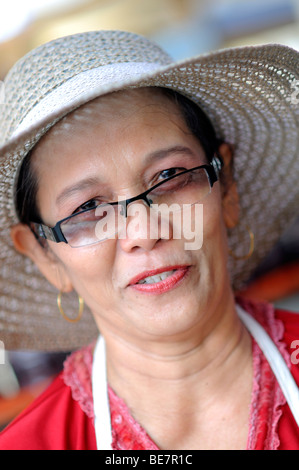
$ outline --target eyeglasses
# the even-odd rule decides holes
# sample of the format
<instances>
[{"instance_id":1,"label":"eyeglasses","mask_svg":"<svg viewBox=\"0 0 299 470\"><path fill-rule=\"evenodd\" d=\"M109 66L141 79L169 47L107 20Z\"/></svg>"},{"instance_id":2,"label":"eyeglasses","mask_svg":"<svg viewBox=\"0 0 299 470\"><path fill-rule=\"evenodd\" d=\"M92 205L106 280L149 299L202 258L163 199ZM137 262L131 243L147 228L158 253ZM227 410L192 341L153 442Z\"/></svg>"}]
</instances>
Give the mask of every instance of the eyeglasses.
<instances>
[{"instance_id":1,"label":"eyeglasses","mask_svg":"<svg viewBox=\"0 0 299 470\"><path fill-rule=\"evenodd\" d=\"M209 164L198 166L178 173L158 183L135 197L115 202L98 204L91 208L85 209L59 221L53 228L41 223L31 222L31 228L36 236L53 241L57 243L64 242L74 248L97 244L115 236L124 226L128 213L128 207L131 203L141 200L154 211L160 212L164 210L181 211L187 206L191 206L202 201L210 192L214 184L219 178L219 173L223 164L221 159L215 155ZM99 223L101 228L105 227L105 230L99 230Z\"/></svg>"}]
</instances>

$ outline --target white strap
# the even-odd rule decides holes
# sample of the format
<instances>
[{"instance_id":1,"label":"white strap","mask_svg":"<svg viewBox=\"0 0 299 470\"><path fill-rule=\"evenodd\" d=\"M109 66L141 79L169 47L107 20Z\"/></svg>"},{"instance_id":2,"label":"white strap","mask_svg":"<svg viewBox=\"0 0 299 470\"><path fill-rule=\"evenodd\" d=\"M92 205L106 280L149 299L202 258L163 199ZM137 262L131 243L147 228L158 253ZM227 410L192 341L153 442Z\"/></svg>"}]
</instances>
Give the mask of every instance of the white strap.
<instances>
[{"instance_id":1,"label":"white strap","mask_svg":"<svg viewBox=\"0 0 299 470\"><path fill-rule=\"evenodd\" d=\"M239 317L252 335L260 347L269 363L273 371L282 390L298 426L299 426L299 390L297 385L281 354L274 343L264 329L252 316L247 313L237 304L236 307Z\"/></svg>"},{"instance_id":2,"label":"white strap","mask_svg":"<svg viewBox=\"0 0 299 470\"><path fill-rule=\"evenodd\" d=\"M106 450L112 450L112 432L111 425L110 408L108 392L108 388L106 368L106 351L104 338L99 335L94 352L92 372L92 384L94 408L96 441L97 441L97 449Z\"/></svg>"},{"instance_id":3,"label":"white strap","mask_svg":"<svg viewBox=\"0 0 299 470\"><path fill-rule=\"evenodd\" d=\"M63 107L71 105L83 98L87 100L94 95L97 91L102 94L107 93L113 86L126 81L138 78L143 74L150 73L162 67L160 63L139 62L125 62L123 63L115 63L86 70L68 79L57 87L52 90L39 101L35 105L25 116L13 133L14 139L21 133L29 129L38 122L42 122L51 114L55 113Z\"/></svg>"}]
</instances>

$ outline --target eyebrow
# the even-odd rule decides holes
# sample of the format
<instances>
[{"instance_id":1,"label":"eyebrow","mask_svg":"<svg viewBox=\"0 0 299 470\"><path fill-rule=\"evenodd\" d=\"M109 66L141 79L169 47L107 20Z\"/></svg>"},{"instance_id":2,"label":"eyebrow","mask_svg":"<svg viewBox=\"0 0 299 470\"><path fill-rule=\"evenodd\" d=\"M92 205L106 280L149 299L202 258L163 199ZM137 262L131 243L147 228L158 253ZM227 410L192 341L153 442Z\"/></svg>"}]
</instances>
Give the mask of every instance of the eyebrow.
<instances>
[{"instance_id":1,"label":"eyebrow","mask_svg":"<svg viewBox=\"0 0 299 470\"><path fill-rule=\"evenodd\" d=\"M145 161L146 165L147 164L154 162L154 161L162 159L172 154L180 154L184 153L193 156L195 155L193 151L188 147L180 145L170 147L152 152L146 156Z\"/></svg>"},{"instance_id":2,"label":"eyebrow","mask_svg":"<svg viewBox=\"0 0 299 470\"><path fill-rule=\"evenodd\" d=\"M98 186L100 182L98 178L94 177L89 177L84 179L73 185L68 186L60 193L56 199L56 205L57 205L61 204L64 200L73 194L84 190L92 186Z\"/></svg>"},{"instance_id":3,"label":"eyebrow","mask_svg":"<svg viewBox=\"0 0 299 470\"><path fill-rule=\"evenodd\" d=\"M73 185L67 187L60 193L56 199L56 205L60 205L66 199L73 194L85 190L85 189L93 186L97 186L100 184L100 180L96 177L89 177L84 179ZM172 154L179 154L184 153L189 155L194 156L194 153L189 147L177 145L167 148L158 150L150 153L146 156L144 161L147 165L156 161L167 157Z\"/></svg>"}]
</instances>

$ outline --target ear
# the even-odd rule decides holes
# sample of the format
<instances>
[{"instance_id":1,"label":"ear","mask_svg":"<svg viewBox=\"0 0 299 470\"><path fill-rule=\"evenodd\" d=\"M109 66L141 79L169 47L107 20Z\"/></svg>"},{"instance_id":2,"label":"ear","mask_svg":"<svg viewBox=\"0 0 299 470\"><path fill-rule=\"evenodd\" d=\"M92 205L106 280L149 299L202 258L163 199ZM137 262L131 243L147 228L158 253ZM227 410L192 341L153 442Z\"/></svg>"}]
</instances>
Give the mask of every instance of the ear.
<instances>
[{"instance_id":1,"label":"ear","mask_svg":"<svg viewBox=\"0 0 299 470\"><path fill-rule=\"evenodd\" d=\"M69 278L62 264L59 259L48 246L42 247L28 226L20 223L11 228L11 237L17 251L28 257L34 262L41 272L50 283L60 291L66 292L70 292L73 288Z\"/></svg>"},{"instance_id":2,"label":"ear","mask_svg":"<svg viewBox=\"0 0 299 470\"><path fill-rule=\"evenodd\" d=\"M233 177L233 149L228 143L224 143L219 146L218 152L223 160L224 165L221 174L220 178L221 182L222 198L223 216L225 224L227 228L234 228L238 224L240 211L239 198L238 190L237 185Z\"/></svg>"}]
</instances>

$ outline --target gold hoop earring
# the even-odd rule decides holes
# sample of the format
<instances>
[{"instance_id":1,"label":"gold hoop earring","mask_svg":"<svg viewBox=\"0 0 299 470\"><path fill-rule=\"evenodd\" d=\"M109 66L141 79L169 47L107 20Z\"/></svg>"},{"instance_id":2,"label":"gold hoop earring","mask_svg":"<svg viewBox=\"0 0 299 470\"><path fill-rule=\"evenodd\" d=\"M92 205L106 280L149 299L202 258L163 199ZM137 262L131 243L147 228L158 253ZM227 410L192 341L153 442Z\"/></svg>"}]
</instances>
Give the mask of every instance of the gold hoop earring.
<instances>
[{"instance_id":1,"label":"gold hoop earring","mask_svg":"<svg viewBox=\"0 0 299 470\"><path fill-rule=\"evenodd\" d=\"M229 250L229 254L236 260L245 260L249 259L252 255L254 250L254 234L250 228L250 227L247 226L246 228L250 238L250 245L249 250L247 254L243 256L239 256L235 254L232 250Z\"/></svg>"},{"instance_id":2,"label":"gold hoop earring","mask_svg":"<svg viewBox=\"0 0 299 470\"><path fill-rule=\"evenodd\" d=\"M72 323L76 323L81 319L84 307L84 301L82 297L78 295L78 297L79 309L77 317L73 319L67 316L64 311L62 307L62 292L60 291L57 296L57 302L58 308L62 316L67 322Z\"/></svg>"}]
</instances>

